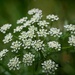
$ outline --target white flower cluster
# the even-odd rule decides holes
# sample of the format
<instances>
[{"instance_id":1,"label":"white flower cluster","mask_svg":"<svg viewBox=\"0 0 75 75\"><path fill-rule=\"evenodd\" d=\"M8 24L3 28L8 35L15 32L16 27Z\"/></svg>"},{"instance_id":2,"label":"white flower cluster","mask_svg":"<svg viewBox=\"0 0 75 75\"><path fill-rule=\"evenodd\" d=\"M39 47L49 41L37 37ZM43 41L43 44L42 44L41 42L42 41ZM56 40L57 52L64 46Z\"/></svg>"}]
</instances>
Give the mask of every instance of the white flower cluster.
<instances>
[{"instance_id":1,"label":"white flower cluster","mask_svg":"<svg viewBox=\"0 0 75 75\"><path fill-rule=\"evenodd\" d=\"M23 41L23 45L21 45L25 48L24 49L28 48L29 49L30 48L32 43L32 39L26 39L24 40Z\"/></svg>"},{"instance_id":2,"label":"white flower cluster","mask_svg":"<svg viewBox=\"0 0 75 75\"><path fill-rule=\"evenodd\" d=\"M24 28L31 25L31 21L29 20L27 20L24 24L23 22L23 26Z\"/></svg>"},{"instance_id":3,"label":"white flower cluster","mask_svg":"<svg viewBox=\"0 0 75 75\"><path fill-rule=\"evenodd\" d=\"M51 28L49 32L51 36L58 37L60 37L62 34L63 33L59 31L61 30L56 28Z\"/></svg>"},{"instance_id":4,"label":"white flower cluster","mask_svg":"<svg viewBox=\"0 0 75 75\"><path fill-rule=\"evenodd\" d=\"M7 64L10 70L17 70L15 69L19 70L20 69L20 65L21 61L19 61L19 58L15 56L14 58L10 59L9 63Z\"/></svg>"},{"instance_id":5,"label":"white flower cluster","mask_svg":"<svg viewBox=\"0 0 75 75\"><path fill-rule=\"evenodd\" d=\"M67 42L71 45L75 46L75 36L73 35L72 34L70 38L69 36L69 41Z\"/></svg>"},{"instance_id":6,"label":"white flower cluster","mask_svg":"<svg viewBox=\"0 0 75 75\"><path fill-rule=\"evenodd\" d=\"M20 35L19 36L19 40L23 40L27 39L28 35L27 37L27 32L26 31L22 31Z\"/></svg>"},{"instance_id":7,"label":"white flower cluster","mask_svg":"<svg viewBox=\"0 0 75 75\"><path fill-rule=\"evenodd\" d=\"M48 44L49 48L53 48L58 50L59 52L61 50L61 46L58 42L54 41L52 41L48 42Z\"/></svg>"},{"instance_id":8,"label":"white flower cluster","mask_svg":"<svg viewBox=\"0 0 75 75\"><path fill-rule=\"evenodd\" d=\"M37 27L33 26L31 26L27 29L29 29L29 31L37 31Z\"/></svg>"},{"instance_id":9,"label":"white flower cluster","mask_svg":"<svg viewBox=\"0 0 75 75\"><path fill-rule=\"evenodd\" d=\"M39 21L42 17L42 13L37 13L34 15L33 16L31 19L31 22L32 24L36 22L40 22Z\"/></svg>"},{"instance_id":10,"label":"white flower cluster","mask_svg":"<svg viewBox=\"0 0 75 75\"><path fill-rule=\"evenodd\" d=\"M23 29L23 26L18 26L14 29L14 33L19 32Z\"/></svg>"},{"instance_id":11,"label":"white flower cluster","mask_svg":"<svg viewBox=\"0 0 75 75\"><path fill-rule=\"evenodd\" d=\"M2 41L3 41L4 44L6 44L10 42L10 40L11 42L12 40L10 48L12 53L15 52L16 54L16 56L10 59L7 65L8 65L10 71L11 70L19 70L20 68L21 61L27 66L31 66L32 64L35 60L35 55L29 52L30 51L31 51L32 49L36 51L33 52L36 52L37 54L37 52L45 50L45 46L48 45L49 47L47 48L51 49L49 48L53 49L51 48L58 50L56 51L60 51L61 50L61 46L58 42L54 41L49 41L49 42L45 39L49 38L48 34L49 35L56 37L60 37L62 35L62 31L61 33L60 29L55 28L51 28L49 31L48 25L49 25L51 21L55 21L59 19L60 18L56 15L52 15L54 14L46 16L46 20L42 20L42 10L36 9L35 8L33 9L28 11L29 16L30 16L28 20L28 17L24 17L16 21L18 22L16 22L18 25L15 29L14 28L12 33L7 33ZM49 73L48 72L51 74L54 73L58 66L56 63L51 60L46 60L48 61L44 61L42 64L43 72ZM6 33L7 29L9 29L11 26L11 24L6 24L4 25L0 28L0 30L1 32ZM6 49L4 49L4 50L0 52L0 60L2 60L2 57L6 55L5 54L9 51ZM30 53L25 53L23 56L23 60L22 58L20 62L19 57L17 57L19 53L20 58L21 57L22 57L20 53L18 52L22 49L20 48L24 49L23 52L24 54L24 52L28 52ZM71 37L69 39L69 43L73 45L75 44L74 41L75 37L74 39ZM47 20L52 20L49 22L47 22ZM17 41L12 41L14 40L15 40ZM72 38L73 40L71 40ZM38 63L37 61L36 63ZM14 38L15 37L17 38Z\"/></svg>"},{"instance_id":12,"label":"white flower cluster","mask_svg":"<svg viewBox=\"0 0 75 75\"><path fill-rule=\"evenodd\" d=\"M13 49L12 52L16 52L17 53L20 48L20 47L22 43L20 41L19 41L12 42L12 45L10 47Z\"/></svg>"},{"instance_id":13,"label":"white flower cluster","mask_svg":"<svg viewBox=\"0 0 75 75\"><path fill-rule=\"evenodd\" d=\"M8 33L4 38L3 40L4 44L5 44L11 41L13 36L11 33Z\"/></svg>"},{"instance_id":14,"label":"white flower cluster","mask_svg":"<svg viewBox=\"0 0 75 75\"><path fill-rule=\"evenodd\" d=\"M30 15L34 15L32 14L40 13L38 14L42 13L42 10L40 10L37 8L38 9L35 8L28 11L29 16Z\"/></svg>"},{"instance_id":15,"label":"white flower cluster","mask_svg":"<svg viewBox=\"0 0 75 75\"><path fill-rule=\"evenodd\" d=\"M27 31L22 31L20 36L19 34L19 39L23 41L27 39L27 38L31 38L35 37L34 32L32 29L31 31L25 32Z\"/></svg>"},{"instance_id":16,"label":"white flower cluster","mask_svg":"<svg viewBox=\"0 0 75 75\"><path fill-rule=\"evenodd\" d=\"M30 53L27 54L26 53L23 57L23 61L25 65L30 66L31 66L33 62L35 60L34 57L36 56Z\"/></svg>"},{"instance_id":17,"label":"white flower cluster","mask_svg":"<svg viewBox=\"0 0 75 75\"><path fill-rule=\"evenodd\" d=\"M51 74L55 74L55 70L57 70L58 64L57 64L53 61L49 59L49 60L43 62L42 65L43 70L41 71L43 72Z\"/></svg>"},{"instance_id":18,"label":"white flower cluster","mask_svg":"<svg viewBox=\"0 0 75 75\"><path fill-rule=\"evenodd\" d=\"M39 21L42 17L42 10L36 9L35 8L28 11L29 16L30 15L34 15L33 16L30 21L31 21L32 24Z\"/></svg>"},{"instance_id":19,"label":"white flower cluster","mask_svg":"<svg viewBox=\"0 0 75 75\"><path fill-rule=\"evenodd\" d=\"M39 21L37 24L41 27L43 28L49 26L47 25L51 23L47 22L45 21L47 20L42 20L44 21Z\"/></svg>"},{"instance_id":20,"label":"white flower cluster","mask_svg":"<svg viewBox=\"0 0 75 75\"><path fill-rule=\"evenodd\" d=\"M6 33L7 30L11 28L10 27L13 25L9 24L4 24L1 28L0 26L0 30L2 33Z\"/></svg>"},{"instance_id":21,"label":"white flower cluster","mask_svg":"<svg viewBox=\"0 0 75 75\"><path fill-rule=\"evenodd\" d=\"M8 51L7 49L3 49L0 53L0 59L1 61L3 56L4 57Z\"/></svg>"},{"instance_id":22,"label":"white flower cluster","mask_svg":"<svg viewBox=\"0 0 75 75\"><path fill-rule=\"evenodd\" d=\"M52 21L56 21L60 18L56 15L52 14L53 15L48 15L47 14L46 19L48 19Z\"/></svg>"},{"instance_id":23,"label":"white flower cluster","mask_svg":"<svg viewBox=\"0 0 75 75\"><path fill-rule=\"evenodd\" d=\"M34 33L34 30L30 30L27 32L27 36L30 38L32 38L36 36Z\"/></svg>"},{"instance_id":24,"label":"white flower cluster","mask_svg":"<svg viewBox=\"0 0 75 75\"><path fill-rule=\"evenodd\" d=\"M28 18L26 17L24 17L19 20L17 20L17 24L21 24L26 22Z\"/></svg>"},{"instance_id":25,"label":"white flower cluster","mask_svg":"<svg viewBox=\"0 0 75 75\"><path fill-rule=\"evenodd\" d=\"M49 34L46 29L39 29L39 31L37 31L37 33L39 37L43 37L41 36L47 37L48 33Z\"/></svg>"},{"instance_id":26,"label":"white flower cluster","mask_svg":"<svg viewBox=\"0 0 75 75\"><path fill-rule=\"evenodd\" d=\"M32 42L32 46L36 51L40 50L44 50L44 46L46 46L42 43L44 42L40 40L36 40Z\"/></svg>"},{"instance_id":27,"label":"white flower cluster","mask_svg":"<svg viewBox=\"0 0 75 75\"><path fill-rule=\"evenodd\" d=\"M64 28L68 31L72 31L70 32L75 34L75 25L69 24L71 25L65 25Z\"/></svg>"}]
</instances>

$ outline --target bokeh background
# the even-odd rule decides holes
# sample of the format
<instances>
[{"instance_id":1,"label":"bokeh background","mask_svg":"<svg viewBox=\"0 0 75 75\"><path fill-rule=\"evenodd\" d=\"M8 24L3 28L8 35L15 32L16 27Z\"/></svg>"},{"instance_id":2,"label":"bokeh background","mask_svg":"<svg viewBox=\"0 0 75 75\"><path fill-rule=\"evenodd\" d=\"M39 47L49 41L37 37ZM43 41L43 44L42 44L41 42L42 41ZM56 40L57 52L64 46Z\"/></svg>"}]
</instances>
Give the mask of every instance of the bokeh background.
<instances>
[{"instance_id":1,"label":"bokeh background","mask_svg":"<svg viewBox=\"0 0 75 75\"><path fill-rule=\"evenodd\" d=\"M21 18L25 16L27 16L27 11L33 8L38 8L42 10L43 11L44 19L46 15L50 14L54 14L58 15L60 19L59 20L57 24L58 24L59 28L63 29L63 26L65 23L70 24L70 23L75 24L75 0L0 0L0 26L4 25L2 24L10 23L14 26L12 27L16 27L16 21ZM58 55L57 59L60 58L60 63L61 61L62 67L63 68L60 68L57 74L58 75L75 75L75 52L67 53L65 50L61 55L60 57ZM0 64L0 75L11 75L7 72L5 72L9 70L4 66L5 65ZM1 33L0 34L0 51L4 48L8 48L10 44L8 45L3 45L3 43L1 42L4 35ZM14 75L21 75L19 74L17 73L19 72L12 72L10 71L11 74ZM20 74L22 75L31 75L30 73L26 74L27 73L23 74ZM5 62L7 61L3 60L3 64L7 63ZM9 57L11 55L10 53ZM43 74L38 74L41 75Z\"/></svg>"}]
</instances>

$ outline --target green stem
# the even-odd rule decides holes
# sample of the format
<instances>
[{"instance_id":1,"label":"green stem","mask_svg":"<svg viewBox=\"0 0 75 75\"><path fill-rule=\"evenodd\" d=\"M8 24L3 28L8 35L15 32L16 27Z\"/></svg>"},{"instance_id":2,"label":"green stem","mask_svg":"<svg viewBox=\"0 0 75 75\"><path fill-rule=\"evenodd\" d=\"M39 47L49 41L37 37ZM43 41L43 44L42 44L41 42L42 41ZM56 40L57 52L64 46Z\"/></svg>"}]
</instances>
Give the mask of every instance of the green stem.
<instances>
[{"instance_id":1,"label":"green stem","mask_svg":"<svg viewBox=\"0 0 75 75\"><path fill-rule=\"evenodd\" d=\"M72 48L71 47L71 46L67 47L62 47L62 49Z\"/></svg>"},{"instance_id":2,"label":"green stem","mask_svg":"<svg viewBox=\"0 0 75 75\"><path fill-rule=\"evenodd\" d=\"M16 37L14 38L18 39L18 36L17 38L14 34L13 37Z\"/></svg>"}]
</instances>

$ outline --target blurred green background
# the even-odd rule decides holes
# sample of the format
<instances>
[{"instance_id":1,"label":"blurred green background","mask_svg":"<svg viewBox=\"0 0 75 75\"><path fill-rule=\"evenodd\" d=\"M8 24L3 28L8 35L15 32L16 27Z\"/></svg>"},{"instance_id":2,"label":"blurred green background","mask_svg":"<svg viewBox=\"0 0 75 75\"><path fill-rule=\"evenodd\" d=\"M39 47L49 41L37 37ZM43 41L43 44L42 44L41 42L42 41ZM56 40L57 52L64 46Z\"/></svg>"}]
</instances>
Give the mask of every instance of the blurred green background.
<instances>
[{"instance_id":1,"label":"blurred green background","mask_svg":"<svg viewBox=\"0 0 75 75\"><path fill-rule=\"evenodd\" d=\"M9 23L13 24L13 27L16 27L16 21L21 18L25 16L27 16L27 11L33 8L38 8L42 10L43 12L44 17L49 14L54 14L58 15L60 19L59 18L58 24L61 29L62 29L62 28L66 21L69 25L70 23L75 24L75 0L0 0L0 27L4 24ZM75 62L74 58L75 60L74 56L75 58L75 53L71 53L71 54L70 56L67 52L63 52L60 57L61 57L60 60L62 63L62 67L64 68L59 68L59 70L57 74L58 75L75 75ZM3 43L1 41L2 41L2 37L4 36L1 32L0 34L0 51L4 48L8 47L10 45L7 45L3 46ZM0 75L9 75L11 74L6 73L4 69L3 68L2 64L0 64ZM16 74L19 72L14 72L14 74L12 72L12 75L20 75L21 74ZM66 63L67 60L72 61L69 63L70 62ZM22 75L26 75L28 74L24 74ZM57 58L59 58L58 56ZM7 69L6 67L5 69ZM29 75L31 75L30 73Z\"/></svg>"}]
</instances>

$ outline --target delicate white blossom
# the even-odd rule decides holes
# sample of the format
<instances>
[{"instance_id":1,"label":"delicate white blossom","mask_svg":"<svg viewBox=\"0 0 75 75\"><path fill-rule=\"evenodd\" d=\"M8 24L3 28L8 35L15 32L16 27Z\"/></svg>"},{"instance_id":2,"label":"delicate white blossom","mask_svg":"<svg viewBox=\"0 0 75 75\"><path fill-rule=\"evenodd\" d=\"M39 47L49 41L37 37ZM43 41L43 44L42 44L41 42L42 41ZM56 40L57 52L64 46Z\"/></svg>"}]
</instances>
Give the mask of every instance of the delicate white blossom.
<instances>
[{"instance_id":1,"label":"delicate white blossom","mask_svg":"<svg viewBox=\"0 0 75 75\"><path fill-rule=\"evenodd\" d=\"M20 48L20 47L22 43L19 41L14 41L16 42L12 42L11 49L12 47L12 52L16 52L17 53Z\"/></svg>"},{"instance_id":2,"label":"delicate white blossom","mask_svg":"<svg viewBox=\"0 0 75 75\"><path fill-rule=\"evenodd\" d=\"M4 24L1 28L0 26L0 30L2 33L6 33L7 30L11 28L10 27L13 25L9 24Z\"/></svg>"},{"instance_id":3,"label":"delicate white blossom","mask_svg":"<svg viewBox=\"0 0 75 75\"><path fill-rule=\"evenodd\" d=\"M8 51L7 49L2 49L4 50L0 51L0 59L1 61L3 56L4 57Z\"/></svg>"},{"instance_id":4,"label":"delicate white blossom","mask_svg":"<svg viewBox=\"0 0 75 75\"><path fill-rule=\"evenodd\" d=\"M37 13L34 15L33 16L30 21L31 21L32 24L36 22L40 22L38 21L42 18L42 14Z\"/></svg>"},{"instance_id":5,"label":"delicate white blossom","mask_svg":"<svg viewBox=\"0 0 75 75\"><path fill-rule=\"evenodd\" d=\"M33 26L31 26L27 29L29 29L29 31L37 31L37 27Z\"/></svg>"},{"instance_id":6,"label":"delicate white blossom","mask_svg":"<svg viewBox=\"0 0 75 75\"><path fill-rule=\"evenodd\" d=\"M47 14L46 19L48 19L52 21L56 21L60 18L56 15L52 14L53 15L48 15Z\"/></svg>"},{"instance_id":7,"label":"delicate white blossom","mask_svg":"<svg viewBox=\"0 0 75 75\"><path fill-rule=\"evenodd\" d=\"M35 33L34 35L34 30L31 30L27 32L27 36L30 38L36 37Z\"/></svg>"},{"instance_id":8,"label":"delicate white blossom","mask_svg":"<svg viewBox=\"0 0 75 75\"><path fill-rule=\"evenodd\" d=\"M31 21L29 20L27 20L24 24L23 22L23 26L24 28L31 25Z\"/></svg>"},{"instance_id":9,"label":"delicate white blossom","mask_svg":"<svg viewBox=\"0 0 75 75\"><path fill-rule=\"evenodd\" d=\"M20 36L19 34L19 39L22 40L24 40L28 38L32 38L36 36L34 33L34 30L30 30L28 32L22 31Z\"/></svg>"},{"instance_id":10,"label":"delicate white blossom","mask_svg":"<svg viewBox=\"0 0 75 75\"><path fill-rule=\"evenodd\" d=\"M29 16L30 15L33 15L30 21L31 21L32 24L39 21L42 17L42 10L40 10L35 8L28 11Z\"/></svg>"},{"instance_id":11,"label":"delicate white blossom","mask_svg":"<svg viewBox=\"0 0 75 75\"><path fill-rule=\"evenodd\" d=\"M65 25L64 28L68 31L72 31L70 32L75 34L75 25L69 24L71 25Z\"/></svg>"},{"instance_id":12,"label":"delicate white blossom","mask_svg":"<svg viewBox=\"0 0 75 75\"><path fill-rule=\"evenodd\" d=\"M23 29L23 26L18 26L14 29L14 33L19 32Z\"/></svg>"},{"instance_id":13,"label":"delicate white blossom","mask_svg":"<svg viewBox=\"0 0 75 75\"><path fill-rule=\"evenodd\" d=\"M69 36L69 41L68 42L70 45L75 46L75 36L73 35L72 34L70 38Z\"/></svg>"},{"instance_id":14,"label":"delicate white blossom","mask_svg":"<svg viewBox=\"0 0 75 75\"><path fill-rule=\"evenodd\" d=\"M61 30L56 28L51 28L49 32L51 36L58 37L60 37L62 34L63 33L59 31Z\"/></svg>"},{"instance_id":15,"label":"delicate white blossom","mask_svg":"<svg viewBox=\"0 0 75 75\"><path fill-rule=\"evenodd\" d=\"M5 44L11 41L13 36L11 33L8 33L4 38L3 40L4 44Z\"/></svg>"},{"instance_id":16,"label":"delicate white blossom","mask_svg":"<svg viewBox=\"0 0 75 75\"><path fill-rule=\"evenodd\" d=\"M19 20L17 20L17 24L22 24L26 22L28 18L26 17L24 17Z\"/></svg>"},{"instance_id":17,"label":"delicate white blossom","mask_svg":"<svg viewBox=\"0 0 75 75\"><path fill-rule=\"evenodd\" d=\"M46 29L39 29L39 31L37 31L37 33L39 37L43 37L41 36L47 37L48 33L49 34Z\"/></svg>"},{"instance_id":18,"label":"delicate white blossom","mask_svg":"<svg viewBox=\"0 0 75 75\"><path fill-rule=\"evenodd\" d=\"M59 52L61 49L61 44L57 43L59 42L53 41L52 41L48 42L48 44L49 48L53 48L58 50Z\"/></svg>"},{"instance_id":19,"label":"delicate white blossom","mask_svg":"<svg viewBox=\"0 0 75 75\"><path fill-rule=\"evenodd\" d=\"M10 59L9 63L7 64L9 68L9 70L19 70L20 69L20 65L21 61L19 61L19 58L15 56L14 58Z\"/></svg>"},{"instance_id":20,"label":"delicate white blossom","mask_svg":"<svg viewBox=\"0 0 75 75\"><path fill-rule=\"evenodd\" d=\"M57 71L58 65L59 64L57 64L53 61L49 59L49 60L43 62L42 65L42 70L43 68L42 72L48 73L51 74L55 74L56 69Z\"/></svg>"},{"instance_id":21,"label":"delicate white blossom","mask_svg":"<svg viewBox=\"0 0 75 75\"><path fill-rule=\"evenodd\" d=\"M19 34L19 39L22 40L24 40L28 38L27 32L23 31L22 31L20 36Z\"/></svg>"},{"instance_id":22,"label":"delicate white blossom","mask_svg":"<svg viewBox=\"0 0 75 75\"><path fill-rule=\"evenodd\" d=\"M24 49L28 48L29 49L30 48L32 43L32 39L25 39L24 41L23 39L23 44L21 45L25 48Z\"/></svg>"},{"instance_id":23,"label":"delicate white blossom","mask_svg":"<svg viewBox=\"0 0 75 75\"><path fill-rule=\"evenodd\" d=\"M41 27L44 28L42 27L47 27L49 25L47 24L51 24L45 20L41 21L40 20L37 24Z\"/></svg>"},{"instance_id":24,"label":"delicate white blossom","mask_svg":"<svg viewBox=\"0 0 75 75\"><path fill-rule=\"evenodd\" d=\"M36 51L40 50L44 50L44 46L46 46L42 43L44 42L40 40L36 40L32 42L32 46Z\"/></svg>"},{"instance_id":25,"label":"delicate white blossom","mask_svg":"<svg viewBox=\"0 0 75 75\"><path fill-rule=\"evenodd\" d=\"M40 13L38 14L42 13L42 10L39 10L38 8L34 8L28 11L29 16L30 15L34 15L32 14Z\"/></svg>"},{"instance_id":26,"label":"delicate white blossom","mask_svg":"<svg viewBox=\"0 0 75 75\"><path fill-rule=\"evenodd\" d=\"M31 66L33 62L35 60L34 57L36 56L30 53L23 55L23 61L25 65L30 66Z\"/></svg>"}]
</instances>

